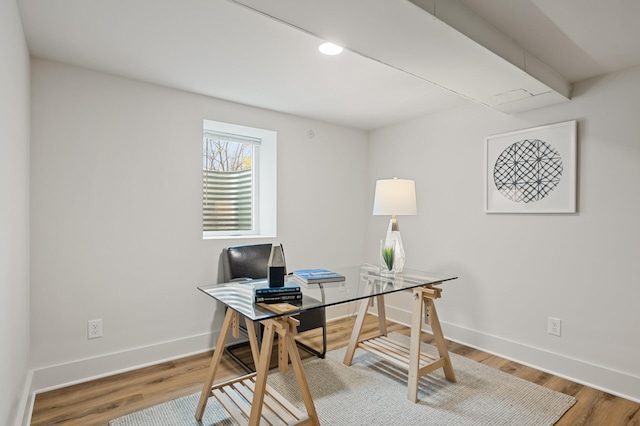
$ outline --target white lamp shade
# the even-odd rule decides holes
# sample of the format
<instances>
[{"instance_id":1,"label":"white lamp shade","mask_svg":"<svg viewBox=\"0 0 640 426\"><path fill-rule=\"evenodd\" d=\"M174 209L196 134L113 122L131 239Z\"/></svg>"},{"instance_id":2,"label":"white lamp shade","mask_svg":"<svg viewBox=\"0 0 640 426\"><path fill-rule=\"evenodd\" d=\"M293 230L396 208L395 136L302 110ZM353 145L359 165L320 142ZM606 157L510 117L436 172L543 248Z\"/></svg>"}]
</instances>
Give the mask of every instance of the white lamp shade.
<instances>
[{"instance_id":1,"label":"white lamp shade","mask_svg":"<svg viewBox=\"0 0 640 426\"><path fill-rule=\"evenodd\" d=\"M373 210L373 215L416 215L417 211L415 187L415 181L411 180L394 178L394 179L377 180L376 185Z\"/></svg>"}]
</instances>

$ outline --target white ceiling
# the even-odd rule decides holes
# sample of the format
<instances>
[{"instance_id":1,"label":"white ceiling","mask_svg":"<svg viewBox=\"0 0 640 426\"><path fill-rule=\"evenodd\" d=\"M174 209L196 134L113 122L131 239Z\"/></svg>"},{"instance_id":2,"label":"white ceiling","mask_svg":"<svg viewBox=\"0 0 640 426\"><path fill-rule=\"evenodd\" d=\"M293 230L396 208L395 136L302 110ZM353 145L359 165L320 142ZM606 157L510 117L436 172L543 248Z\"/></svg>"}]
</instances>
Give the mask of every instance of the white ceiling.
<instances>
[{"instance_id":1,"label":"white ceiling","mask_svg":"<svg viewBox=\"0 0 640 426\"><path fill-rule=\"evenodd\" d=\"M264 16L227 0L120 0L98 1L76 0L17 0L20 7L27 41L32 55L214 97L362 129L370 130L466 103L468 99L399 69L348 50L336 57L327 57L316 52L320 39L313 35ZM465 6L571 82L640 64L640 3L636 0L458 0ZM348 23L355 28L362 23L354 20ZM399 21L397 32L402 35L403 25ZM407 0L384 0L403 3Z\"/></svg>"}]
</instances>

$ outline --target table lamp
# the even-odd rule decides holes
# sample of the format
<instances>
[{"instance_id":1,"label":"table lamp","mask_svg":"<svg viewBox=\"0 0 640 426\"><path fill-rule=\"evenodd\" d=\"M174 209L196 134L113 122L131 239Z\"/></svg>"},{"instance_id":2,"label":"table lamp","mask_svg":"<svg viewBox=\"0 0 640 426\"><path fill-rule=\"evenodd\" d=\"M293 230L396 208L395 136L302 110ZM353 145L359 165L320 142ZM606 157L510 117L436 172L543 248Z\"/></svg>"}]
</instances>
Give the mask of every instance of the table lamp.
<instances>
[{"instance_id":1,"label":"table lamp","mask_svg":"<svg viewBox=\"0 0 640 426\"><path fill-rule=\"evenodd\" d=\"M391 215L386 237L386 242L395 241L394 263L396 272L402 272L405 262L405 254L396 217L398 215L417 215L417 210L415 188L415 181L404 179L393 178L376 181L373 211L373 215Z\"/></svg>"}]
</instances>

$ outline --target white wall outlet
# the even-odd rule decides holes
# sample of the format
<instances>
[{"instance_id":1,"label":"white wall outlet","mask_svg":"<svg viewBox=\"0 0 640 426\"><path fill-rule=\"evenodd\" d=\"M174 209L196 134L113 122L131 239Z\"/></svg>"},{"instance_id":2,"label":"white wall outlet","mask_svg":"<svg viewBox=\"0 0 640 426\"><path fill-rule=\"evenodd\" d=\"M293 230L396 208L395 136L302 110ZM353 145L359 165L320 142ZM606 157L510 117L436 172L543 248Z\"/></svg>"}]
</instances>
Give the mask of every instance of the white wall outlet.
<instances>
[{"instance_id":1,"label":"white wall outlet","mask_svg":"<svg viewBox=\"0 0 640 426\"><path fill-rule=\"evenodd\" d=\"M549 317L548 318L548 334L559 336L561 335L561 328L562 320L557 318Z\"/></svg>"},{"instance_id":2,"label":"white wall outlet","mask_svg":"<svg viewBox=\"0 0 640 426\"><path fill-rule=\"evenodd\" d=\"M102 319L98 319L94 320L89 320L88 323L87 334L87 338L90 339L101 338L103 333L103 330Z\"/></svg>"}]
</instances>

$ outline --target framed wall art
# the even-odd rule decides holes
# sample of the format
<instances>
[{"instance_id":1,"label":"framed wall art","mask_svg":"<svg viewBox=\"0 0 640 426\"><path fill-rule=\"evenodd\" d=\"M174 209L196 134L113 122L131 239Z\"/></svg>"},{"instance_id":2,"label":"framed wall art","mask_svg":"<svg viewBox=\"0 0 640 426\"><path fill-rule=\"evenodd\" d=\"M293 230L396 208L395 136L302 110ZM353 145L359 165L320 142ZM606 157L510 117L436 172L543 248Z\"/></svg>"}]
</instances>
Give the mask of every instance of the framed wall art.
<instances>
[{"instance_id":1,"label":"framed wall art","mask_svg":"<svg viewBox=\"0 0 640 426\"><path fill-rule=\"evenodd\" d=\"M485 137L485 213L576 213L577 145L577 121L559 123Z\"/></svg>"}]
</instances>

